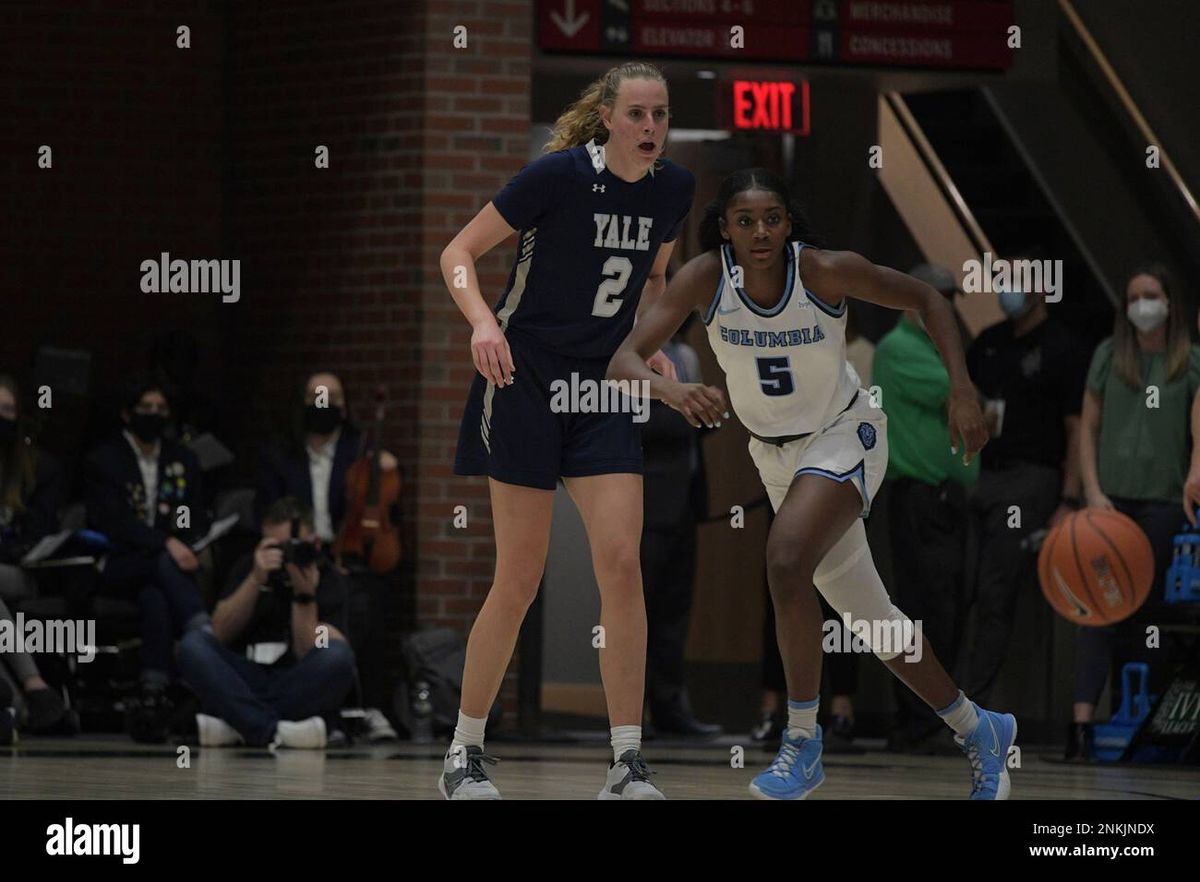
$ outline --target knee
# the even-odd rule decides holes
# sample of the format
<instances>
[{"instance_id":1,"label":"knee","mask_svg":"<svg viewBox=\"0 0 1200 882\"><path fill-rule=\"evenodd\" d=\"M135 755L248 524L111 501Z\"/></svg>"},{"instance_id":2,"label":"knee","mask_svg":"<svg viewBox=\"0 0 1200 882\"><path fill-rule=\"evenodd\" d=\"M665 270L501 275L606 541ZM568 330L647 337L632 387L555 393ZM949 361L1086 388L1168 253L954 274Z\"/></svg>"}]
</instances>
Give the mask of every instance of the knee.
<instances>
[{"instance_id":1,"label":"knee","mask_svg":"<svg viewBox=\"0 0 1200 882\"><path fill-rule=\"evenodd\" d=\"M522 572L498 572L490 593L490 599L517 613L523 615L537 596L541 581L541 571L526 570Z\"/></svg>"},{"instance_id":2,"label":"knee","mask_svg":"<svg viewBox=\"0 0 1200 882\"><path fill-rule=\"evenodd\" d=\"M615 545L601 550L595 557L595 561L598 574L605 577L605 581L614 586L628 586L631 590L636 588L641 575L640 548L638 542L629 542Z\"/></svg>"},{"instance_id":3,"label":"knee","mask_svg":"<svg viewBox=\"0 0 1200 882\"><path fill-rule=\"evenodd\" d=\"M353 671L355 664L355 654L347 641L340 639L333 639L325 647L315 647L310 652L315 663L330 671Z\"/></svg>"},{"instance_id":4,"label":"knee","mask_svg":"<svg viewBox=\"0 0 1200 882\"><path fill-rule=\"evenodd\" d=\"M214 653L218 644L217 638L209 631L201 629L187 631L178 642L176 650L176 657L179 664L184 670L207 663Z\"/></svg>"},{"instance_id":5,"label":"knee","mask_svg":"<svg viewBox=\"0 0 1200 882\"><path fill-rule=\"evenodd\" d=\"M356 669L356 660L352 649L345 640L331 640L327 646L310 649L303 659L309 674L316 682L323 684L322 688L330 693L329 697L336 705L353 685Z\"/></svg>"},{"instance_id":6,"label":"knee","mask_svg":"<svg viewBox=\"0 0 1200 882\"><path fill-rule=\"evenodd\" d=\"M812 587L815 563L800 543L794 541L784 542L769 542L766 554L766 564L769 587L773 598L777 600L790 598L796 596L797 591Z\"/></svg>"}]
</instances>

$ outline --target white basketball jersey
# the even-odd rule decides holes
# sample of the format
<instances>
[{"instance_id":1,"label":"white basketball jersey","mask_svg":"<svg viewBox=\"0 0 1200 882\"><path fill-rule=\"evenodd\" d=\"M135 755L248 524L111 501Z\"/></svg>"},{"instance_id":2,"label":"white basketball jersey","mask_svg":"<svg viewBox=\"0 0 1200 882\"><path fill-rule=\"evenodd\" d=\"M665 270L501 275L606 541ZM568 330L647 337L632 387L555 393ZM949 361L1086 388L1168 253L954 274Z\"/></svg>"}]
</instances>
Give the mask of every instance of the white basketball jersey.
<instances>
[{"instance_id":1,"label":"white basketball jersey","mask_svg":"<svg viewBox=\"0 0 1200 882\"><path fill-rule=\"evenodd\" d=\"M804 287L799 271L800 243L789 242L786 251L788 270L782 299L769 310L754 303L743 288L734 285L734 259L731 245L721 247L722 278L704 318L711 346L725 374L731 403L739 419L752 432L765 438L812 433L829 424L852 400L861 382L846 358L845 335L846 313L845 300L836 309L819 300Z\"/></svg>"}]
</instances>

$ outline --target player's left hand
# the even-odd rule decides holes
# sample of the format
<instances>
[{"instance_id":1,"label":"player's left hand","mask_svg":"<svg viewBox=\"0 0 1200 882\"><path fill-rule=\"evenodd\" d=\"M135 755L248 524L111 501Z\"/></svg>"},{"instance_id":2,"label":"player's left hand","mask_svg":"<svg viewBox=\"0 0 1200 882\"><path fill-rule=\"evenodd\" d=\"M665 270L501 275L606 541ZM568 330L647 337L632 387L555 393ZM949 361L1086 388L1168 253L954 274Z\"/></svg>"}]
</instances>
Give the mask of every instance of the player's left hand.
<instances>
[{"instance_id":1,"label":"player's left hand","mask_svg":"<svg viewBox=\"0 0 1200 882\"><path fill-rule=\"evenodd\" d=\"M961 450L963 454L963 464L968 465L987 441L989 437L985 420L978 402L978 397L973 387L952 390L948 402L948 420L951 442L951 453L956 454Z\"/></svg>"},{"instance_id":2,"label":"player's left hand","mask_svg":"<svg viewBox=\"0 0 1200 882\"><path fill-rule=\"evenodd\" d=\"M661 375L669 379L677 380L677 372L674 363L660 350L646 360L647 366L656 371Z\"/></svg>"}]
</instances>

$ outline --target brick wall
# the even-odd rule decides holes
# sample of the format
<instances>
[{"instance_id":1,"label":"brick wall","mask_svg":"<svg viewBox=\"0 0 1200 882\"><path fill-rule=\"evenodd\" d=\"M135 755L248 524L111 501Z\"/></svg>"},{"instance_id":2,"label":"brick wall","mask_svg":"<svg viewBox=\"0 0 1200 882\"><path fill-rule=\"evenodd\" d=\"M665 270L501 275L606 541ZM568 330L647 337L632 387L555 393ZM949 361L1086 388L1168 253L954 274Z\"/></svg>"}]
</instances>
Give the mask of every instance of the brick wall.
<instances>
[{"instance_id":1,"label":"brick wall","mask_svg":"<svg viewBox=\"0 0 1200 882\"><path fill-rule=\"evenodd\" d=\"M236 479L252 478L258 445L281 422L301 377L318 368L336 371L347 385L356 422L366 422L375 385L389 389L385 442L400 458L408 486L403 505L406 565L387 624L392 633L418 625L448 625L466 633L489 585L494 558L485 480L451 475L458 420L473 373L466 325L441 281L437 256L452 236L526 160L533 2L259 0L254 3L108 1L60 15L31 2L6 13L0 53L0 102L11 125L0 130L6 232L1 270L8 321L0 322L2 362L25 369L38 342L89 349L101 390L144 361L147 340L166 327L188 327L200 338L204 387L218 403L223 436L238 456ZM140 292L138 263L165 250L176 257L241 259L242 300L226 305L213 295L147 295ZM480 263L480 278L489 301L498 297L514 252L511 241ZM35 171L35 150L43 142L54 146L54 171ZM191 26L192 49L175 49L175 27ZM453 508L468 505L469 528L452 528ZM329 148L330 168L313 166L318 144ZM454 27L466 26L467 47L453 47ZM390 640L394 666L400 641Z\"/></svg>"},{"instance_id":2,"label":"brick wall","mask_svg":"<svg viewBox=\"0 0 1200 882\"><path fill-rule=\"evenodd\" d=\"M414 624L454 626L465 635L491 582L494 557L486 482L452 476L458 423L472 375L468 328L441 281L438 258L443 247L524 161L527 153L532 2L429 2L415 4L290 2L283 17L275 4L237 5L230 14L230 164L228 228L231 249L255 267L244 272L256 292L230 332L224 363L229 366L229 386L250 392L239 399L245 418L280 413L275 403L297 376L321 365L339 372L357 400L356 416L365 419L368 387L385 382L391 398L385 437L405 468L404 540L409 560L398 591L416 602L393 615L388 625L393 634ZM510 242L481 262L480 277L487 296L494 300L505 280L513 248ZM313 150L318 143L330 146L330 170L313 169ZM468 529L452 527L454 506L468 506ZM466 26L467 47L453 48L454 27Z\"/></svg>"},{"instance_id":3,"label":"brick wall","mask_svg":"<svg viewBox=\"0 0 1200 882\"><path fill-rule=\"evenodd\" d=\"M221 56L224 46L223 19L208 1L182 0L167 11L160 2L95 3L61 14L35 2L6 4L0 34L0 240L0 369L15 370L26 383L34 351L42 343L92 351L92 400L103 406L116 381L132 369L144 367L148 340L166 328L187 326L211 350L217 339L220 305L212 295L147 294L140 291L140 262L166 251L179 258L221 257ZM45 444L68 458L87 442L87 403L56 396L46 427ZM176 26L190 26L192 48L176 49ZM40 145L52 148L53 168L41 170L37 164Z\"/></svg>"}]
</instances>

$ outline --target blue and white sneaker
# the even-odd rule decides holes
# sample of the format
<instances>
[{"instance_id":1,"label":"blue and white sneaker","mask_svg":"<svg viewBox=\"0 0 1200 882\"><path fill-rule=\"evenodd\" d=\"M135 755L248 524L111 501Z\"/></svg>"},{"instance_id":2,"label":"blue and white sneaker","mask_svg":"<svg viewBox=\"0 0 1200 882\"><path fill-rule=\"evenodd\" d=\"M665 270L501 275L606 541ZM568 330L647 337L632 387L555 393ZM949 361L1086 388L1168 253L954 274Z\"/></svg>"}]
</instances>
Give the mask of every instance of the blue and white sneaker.
<instances>
[{"instance_id":1,"label":"blue and white sneaker","mask_svg":"<svg viewBox=\"0 0 1200 882\"><path fill-rule=\"evenodd\" d=\"M789 800L804 799L824 781L824 774L821 762L822 742L822 728L817 724L814 738L790 739L785 728L780 749L775 759L768 769L754 778L749 786L751 793L758 799Z\"/></svg>"},{"instance_id":2,"label":"blue and white sneaker","mask_svg":"<svg viewBox=\"0 0 1200 882\"><path fill-rule=\"evenodd\" d=\"M970 760L972 771L972 781L971 800L1006 800L1010 792L1010 780L1007 768L1008 751L1016 741L1017 725L1014 715L984 710L972 701L979 717L979 722L973 731L965 738L956 735L954 739Z\"/></svg>"}]
</instances>

